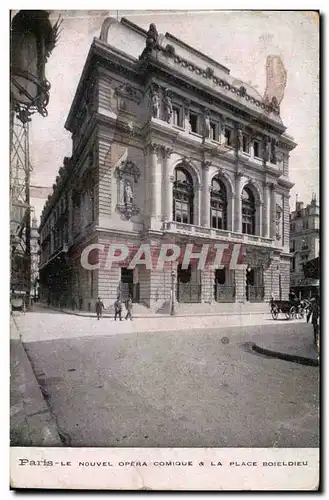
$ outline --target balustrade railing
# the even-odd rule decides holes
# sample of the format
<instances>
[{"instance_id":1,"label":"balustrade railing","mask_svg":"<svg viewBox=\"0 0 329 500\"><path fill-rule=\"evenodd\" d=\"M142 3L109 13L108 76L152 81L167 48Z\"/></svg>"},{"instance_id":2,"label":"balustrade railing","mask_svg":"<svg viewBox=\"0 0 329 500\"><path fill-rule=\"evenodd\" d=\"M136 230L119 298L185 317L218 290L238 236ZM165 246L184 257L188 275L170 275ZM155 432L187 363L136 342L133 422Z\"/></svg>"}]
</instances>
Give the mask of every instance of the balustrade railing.
<instances>
[{"instance_id":1,"label":"balustrade railing","mask_svg":"<svg viewBox=\"0 0 329 500\"><path fill-rule=\"evenodd\" d=\"M229 238L233 240L238 240L242 242L251 243L264 244L271 245L273 242L271 238L262 237L258 235L251 235L247 234L239 233L233 231L221 229L217 229L209 227L186 224L178 222L171 221L169 222L165 222L163 228L166 231L177 231L178 233L191 234L197 236L208 236L215 239Z\"/></svg>"}]
</instances>

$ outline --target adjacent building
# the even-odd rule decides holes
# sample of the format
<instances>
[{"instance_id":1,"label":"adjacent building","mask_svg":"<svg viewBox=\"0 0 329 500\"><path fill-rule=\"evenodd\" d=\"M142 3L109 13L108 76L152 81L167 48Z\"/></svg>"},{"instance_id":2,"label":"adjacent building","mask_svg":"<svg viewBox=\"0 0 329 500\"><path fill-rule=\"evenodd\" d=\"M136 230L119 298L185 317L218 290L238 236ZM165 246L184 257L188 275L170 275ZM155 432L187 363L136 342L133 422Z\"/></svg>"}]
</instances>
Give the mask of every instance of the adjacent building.
<instances>
[{"instance_id":1,"label":"adjacent building","mask_svg":"<svg viewBox=\"0 0 329 500\"><path fill-rule=\"evenodd\" d=\"M291 263L291 289L299 296L304 297L308 297L317 292L319 287L319 280L314 278L305 276L305 269L309 267L314 262L319 262L320 244L320 208L316 198L316 194L313 193L311 202L305 207L303 202L296 200L295 210L291 212L290 221L290 251L293 256Z\"/></svg>"},{"instance_id":2,"label":"adjacent building","mask_svg":"<svg viewBox=\"0 0 329 500\"><path fill-rule=\"evenodd\" d=\"M277 97L263 99L256 90L231 75L229 69L168 33L159 35L153 23L147 32L124 18L119 22L108 17L103 24L100 37L93 40L65 126L72 134L72 156L64 160L42 213L40 229L41 251L40 277L41 293L44 300L82 309L93 309L97 297L101 296L106 306L112 304L123 285L129 286L135 302L160 307L169 300L173 287L178 302L268 302L272 294L279 299L288 299L290 279L289 212L289 192L293 185L289 178L289 155L296 145L282 122ZM185 270L179 262L160 270L139 265L131 269L124 262L107 269L103 262L110 245L126 244L133 249L146 242L155 248L166 242L184 245L191 242L199 248L204 244L242 244L246 269L198 269L195 262ZM99 246L89 258L95 267L91 271L81 267L81 252L89 245Z\"/></svg>"}]
</instances>

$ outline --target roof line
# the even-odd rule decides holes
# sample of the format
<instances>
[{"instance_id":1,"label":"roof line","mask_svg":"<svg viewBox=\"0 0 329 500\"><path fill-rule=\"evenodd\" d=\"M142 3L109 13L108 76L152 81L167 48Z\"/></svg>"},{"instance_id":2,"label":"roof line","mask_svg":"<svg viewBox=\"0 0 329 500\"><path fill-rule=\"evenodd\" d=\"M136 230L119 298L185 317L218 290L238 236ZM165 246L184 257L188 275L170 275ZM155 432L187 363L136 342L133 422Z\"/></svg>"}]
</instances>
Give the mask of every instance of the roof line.
<instances>
[{"instance_id":1,"label":"roof line","mask_svg":"<svg viewBox=\"0 0 329 500\"><path fill-rule=\"evenodd\" d=\"M230 69L224 66L207 55L203 53L192 47L183 41L177 38L168 32L166 32L165 37L170 39L182 46L184 48L186 48L196 55L200 56L204 59L222 69L225 73L230 74Z\"/></svg>"}]
</instances>

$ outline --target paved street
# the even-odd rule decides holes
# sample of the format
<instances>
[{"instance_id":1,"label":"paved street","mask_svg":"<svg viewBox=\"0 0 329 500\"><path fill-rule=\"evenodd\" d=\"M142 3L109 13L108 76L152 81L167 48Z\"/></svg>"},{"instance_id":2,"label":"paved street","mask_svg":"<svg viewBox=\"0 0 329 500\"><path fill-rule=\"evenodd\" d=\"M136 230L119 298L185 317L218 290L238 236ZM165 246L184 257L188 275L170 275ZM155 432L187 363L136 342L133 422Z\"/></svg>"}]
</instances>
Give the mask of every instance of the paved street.
<instances>
[{"instance_id":1,"label":"paved street","mask_svg":"<svg viewBox=\"0 0 329 500\"><path fill-rule=\"evenodd\" d=\"M318 446L318 385L319 369L262 356L251 352L245 345L249 342L262 343L267 338L296 336L300 334L302 343L312 342L311 326L304 322L274 321L268 318L232 317L198 318L165 318L116 323L112 320L75 317L55 312L44 311L18 316L16 320L35 372L49 395L49 400L58 425L71 446L182 447L307 447Z\"/></svg>"}]
</instances>

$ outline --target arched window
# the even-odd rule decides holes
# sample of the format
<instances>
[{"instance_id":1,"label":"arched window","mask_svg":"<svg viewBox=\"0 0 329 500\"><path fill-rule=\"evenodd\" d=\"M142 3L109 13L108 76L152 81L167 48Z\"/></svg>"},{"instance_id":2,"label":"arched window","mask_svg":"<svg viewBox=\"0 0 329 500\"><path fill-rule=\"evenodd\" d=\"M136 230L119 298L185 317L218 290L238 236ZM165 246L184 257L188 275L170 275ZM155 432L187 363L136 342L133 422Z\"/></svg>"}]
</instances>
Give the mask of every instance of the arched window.
<instances>
[{"instance_id":1,"label":"arched window","mask_svg":"<svg viewBox=\"0 0 329 500\"><path fill-rule=\"evenodd\" d=\"M242 192L242 232L246 234L255 234L255 215L256 211L255 206L255 198L250 188L247 185Z\"/></svg>"},{"instance_id":2,"label":"arched window","mask_svg":"<svg viewBox=\"0 0 329 500\"><path fill-rule=\"evenodd\" d=\"M193 183L192 178L185 168L179 167L175 168L175 173L173 189L173 220L177 222L181 222L187 224L193 224L193 199L194 195L193 190Z\"/></svg>"},{"instance_id":3,"label":"arched window","mask_svg":"<svg viewBox=\"0 0 329 500\"><path fill-rule=\"evenodd\" d=\"M227 229L227 193L226 188L223 182L219 178L215 177L212 181L211 186L211 199L210 203L211 207L211 227L218 229Z\"/></svg>"}]
</instances>

